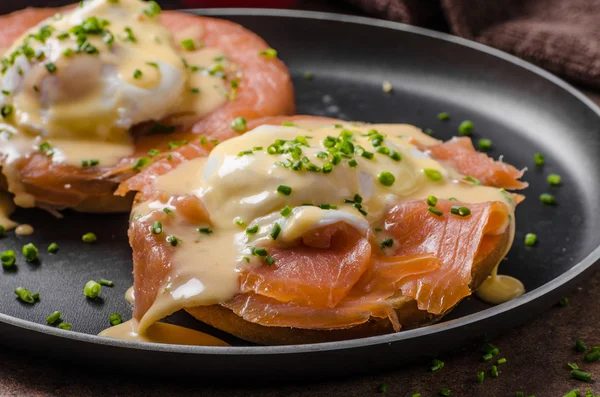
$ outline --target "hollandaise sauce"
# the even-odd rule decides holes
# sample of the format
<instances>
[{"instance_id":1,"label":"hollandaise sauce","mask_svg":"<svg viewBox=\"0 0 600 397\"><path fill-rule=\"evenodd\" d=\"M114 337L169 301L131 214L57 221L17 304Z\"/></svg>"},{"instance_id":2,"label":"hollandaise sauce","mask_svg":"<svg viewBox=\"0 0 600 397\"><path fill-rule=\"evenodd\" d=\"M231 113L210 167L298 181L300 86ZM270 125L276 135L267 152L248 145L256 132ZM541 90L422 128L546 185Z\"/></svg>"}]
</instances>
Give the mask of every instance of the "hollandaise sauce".
<instances>
[{"instance_id":1,"label":"hollandaise sauce","mask_svg":"<svg viewBox=\"0 0 600 397\"><path fill-rule=\"evenodd\" d=\"M133 210L131 222L150 222L158 211L170 214L164 222L155 222L148 232L163 236L172 247L169 258L169 275L159 289L153 304L140 320L136 332L142 334L160 319L182 308L216 304L227 301L239 292L239 273L254 266L273 265L275 260L268 254L271 247L292 244L308 231L344 221L365 236L370 236L375 228L381 227L388 209L402 199L455 199L465 203L499 201L507 204L510 215L506 221L511 243L514 231L514 202L510 194L501 189L481 185L477 180L461 174L430 157L426 151L419 150L419 146L439 143L414 126L385 124L373 125L350 123L322 126L310 121L280 125L265 125L217 145L208 157L192 160L155 179L154 188L160 192L159 198L140 203ZM177 215L179 198L192 195L200 200L209 216L205 221L194 224ZM468 207L463 207L461 216L467 216Z\"/></svg>"}]
</instances>

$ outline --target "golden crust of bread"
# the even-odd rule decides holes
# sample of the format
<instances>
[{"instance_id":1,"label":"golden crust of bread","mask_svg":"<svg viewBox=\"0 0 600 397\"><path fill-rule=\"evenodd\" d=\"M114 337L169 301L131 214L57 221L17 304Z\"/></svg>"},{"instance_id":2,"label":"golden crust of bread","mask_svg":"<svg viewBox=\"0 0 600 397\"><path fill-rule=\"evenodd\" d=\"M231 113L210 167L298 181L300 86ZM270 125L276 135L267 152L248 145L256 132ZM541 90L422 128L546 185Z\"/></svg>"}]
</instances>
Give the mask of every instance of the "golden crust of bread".
<instances>
[{"instance_id":1,"label":"golden crust of bread","mask_svg":"<svg viewBox=\"0 0 600 397\"><path fill-rule=\"evenodd\" d=\"M284 327L269 327L249 322L238 316L230 310L219 305L186 308L186 311L200 321L245 340L263 345L280 345L318 343L367 337L390 333L394 331L390 322L387 318L373 318L367 322L347 329L318 330ZM415 299L397 295L390 298L394 307L403 330L425 326L440 320L444 315L435 315L418 309ZM511 241L510 231L507 229L494 248L486 255L477 259L472 268L472 279L470 287L471 291L475 291L489 275L493 269L503 258Z\"/></svg>"}]
</instances>

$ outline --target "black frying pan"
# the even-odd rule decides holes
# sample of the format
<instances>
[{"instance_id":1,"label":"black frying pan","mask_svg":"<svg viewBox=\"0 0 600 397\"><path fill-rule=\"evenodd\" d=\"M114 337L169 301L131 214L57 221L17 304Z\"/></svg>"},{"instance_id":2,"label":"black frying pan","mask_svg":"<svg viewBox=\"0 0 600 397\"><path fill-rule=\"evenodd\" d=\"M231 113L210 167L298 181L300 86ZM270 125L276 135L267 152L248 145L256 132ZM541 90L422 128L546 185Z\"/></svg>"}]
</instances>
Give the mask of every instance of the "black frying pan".
<instances>
[{"instance_id":1,"label":"black frying pan","mask_svg":"<svg viewBox=\"0 0 600 397\"><path fill-rule=\"evenodd\" d=\"M567 288L589 273L600 255L600 212L596 211L600 182L595 171L600 169L600 110L575 89L559 79L523 61L484 46L450 36L399 24L357 17L308 12L251 10L202 10L202 14L231 19L258 33L276 48L293 73L297 94L298 112L371 122L405 122L434 130L437 138L447 139L457 134L457 125L466 118L475 122L475 138L491 138L495 144L491 154L519 167L527 167L528 199L518 207L516 241L500 271L522 279L529 292L514 301L493 308L471 297L460 304L444 322L424 328L379 337L315 345L275 347L252 346L212 330L235 346L228 348L143 344L101 338L94 336L108 325L109 314L119 312L129 319L132 310L122 296L132 283L130 251L126 239L127 215L88 215L68 213L60 221L41 211L17 211L16 220L35 225L37 233L24 239L11 235L0 241L0 249L16 248L33 241L42 251L40 264L19 263L18 270L0 275L0 343L55 355L81 364L93 356L95 365L164 374L187 374L195 376L269 378L318 375L324 376L391 367L419 357L458 347L471 339L488 337L527 321L532 316L558 302ZM102 300L88 302L81 291L88 279L114 279L116 287L103 289ZM12 290L19 285L41 293L41 302L31 307L16 300ZM45 326L45 317L54 310L61 310L64 319L74 325L71 332ZM206 331L202 325L181 312L167 320ZM545 177L553 171L563 176L563 186L549 189ZM543 206L537 197L545 191L555 194L558 206ZM522 240L529 231L538 234L538 246L525 248ZM91 230L99 236L96 245L82 244L80 236ZM539 151L546 155L546 166L538 170L533 164L533 153ZM54 240L62 247L54 257L44 252L46 245ZM453 120L444 124L435 118L440 111L450 111ZM382 91L382 81L389 80L394 88L390 95ZM306 70L315 74L311 81L303 77Z\"/></svg>"}]
</instances>

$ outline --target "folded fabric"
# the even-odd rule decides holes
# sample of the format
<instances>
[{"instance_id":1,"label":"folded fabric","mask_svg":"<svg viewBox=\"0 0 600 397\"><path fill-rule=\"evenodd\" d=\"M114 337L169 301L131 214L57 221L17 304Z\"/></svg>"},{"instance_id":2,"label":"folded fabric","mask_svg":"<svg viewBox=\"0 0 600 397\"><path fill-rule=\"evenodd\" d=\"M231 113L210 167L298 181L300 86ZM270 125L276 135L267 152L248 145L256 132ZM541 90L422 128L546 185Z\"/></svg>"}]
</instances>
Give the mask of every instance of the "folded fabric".
<instances>
[{"instance_id":1,"label":"folded fabric","mask_svg":"<svg viewBox=\"0 0 600 397\"><path fill-rule=\"evenodd\" d=\"M592 87L600 87L600 0L405 0L347 0L371 15L410 24L440 29L439 18L442 14L452 33L502 50L518 56L576 83Z\"/></svg>"}]
</instances>

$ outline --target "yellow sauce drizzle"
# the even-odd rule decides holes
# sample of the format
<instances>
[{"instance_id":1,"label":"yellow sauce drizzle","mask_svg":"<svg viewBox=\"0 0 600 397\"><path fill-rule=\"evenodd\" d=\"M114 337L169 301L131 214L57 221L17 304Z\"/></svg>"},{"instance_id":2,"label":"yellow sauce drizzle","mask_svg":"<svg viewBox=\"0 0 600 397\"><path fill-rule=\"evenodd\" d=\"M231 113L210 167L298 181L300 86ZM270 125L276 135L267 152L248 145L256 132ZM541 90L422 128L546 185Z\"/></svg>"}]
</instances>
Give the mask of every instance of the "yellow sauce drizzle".
<instances>
[{"instance_id":1,"label":"yellow sauce drizzle","mask_svg":"<svg viewBox=\"0 0 600 397\"><path fill-rule=\"evenodd\" d=\"M476 292L477 296L484 301L491 304L496 305L507 302L520 296L525 293L525 287L521 281L513 277L506 275L497 275L498 265L497 265L490 276L485 280Z\"/></svg>"}]
</instances>

